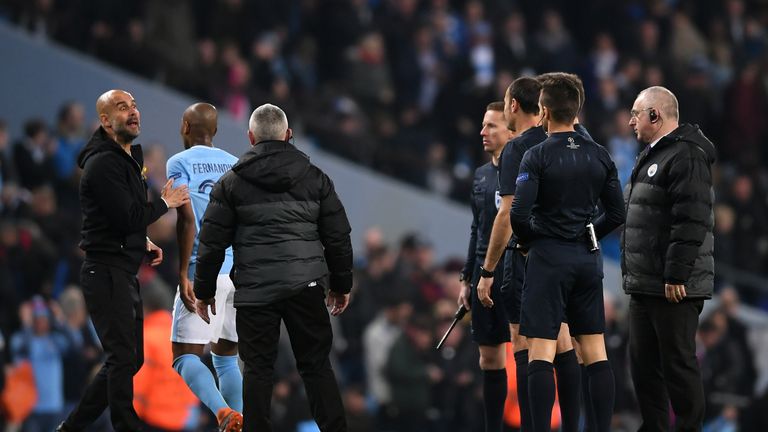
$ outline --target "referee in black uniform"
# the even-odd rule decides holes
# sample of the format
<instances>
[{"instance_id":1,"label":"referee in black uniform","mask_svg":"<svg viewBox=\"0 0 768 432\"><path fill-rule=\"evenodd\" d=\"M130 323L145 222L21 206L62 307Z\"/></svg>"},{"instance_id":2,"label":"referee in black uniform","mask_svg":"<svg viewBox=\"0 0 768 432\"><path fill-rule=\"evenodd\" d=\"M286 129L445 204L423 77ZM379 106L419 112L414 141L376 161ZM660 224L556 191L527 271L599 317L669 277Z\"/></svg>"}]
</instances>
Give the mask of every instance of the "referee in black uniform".
<instances>
[{"instance_id":1,"label":"referee in black uniform","mask_svg":"<svg viewBox=\"0 0 768 432\"><path fill-rule=\"evenodd\" d=\"M499 157L506 144L512 137L512 132L508 129L504 116L504 102L491 102L487 107L483 120L481 133L484 152L491 154L491 161L476 169L473 184L471 203L473 216L466 264L460 275L463 285L459 300L472 313L472 338L479 345L480 359L480 366L483 372L483 388L485 431L503 431L503 411L507 393L506 352L504 343L510 341L510 334L507 317L503 308L483 308L478 298L476 288L481 272L480 268L486 253L493 223L501 201L498 186ZM501 265L495 273L496 281L492 287L491 298L501 299L500 287L503 276Z\"/></svg>"},{"instance_id":2,"label":"referee in black uniform","mask_svg":"<svg viewBox=\"0 0 768 432\"><path fill-rule=\"evenodd\" d=\"M495 269L501 259L505 248L511 249L503 255L504 280L501 286L502 297L506 314L510 323L516 369L518 401L521 414L521 429L526 431L532 428L528 400L527 379L528 347L526 339L519 334L520 306L525 270L525 259L520 250L515 249L517 242L513 237L510 221L510 213L516 186L515 182L523 155L529 149L548 138L542 127L538 104L542 81L554 74L547 74L536 78L522 77L512 82L505 95L505 118L510 129L516 131L517 136L506 145L501 155L499 167L499 191L501 202L492 230L483 268ZM581 372L571 339L567 324L563 323L557 340L557 354L554 360L563 428L564 432L578 431L579 412ZM487 305L493 305L493 300L482 297L483 287L496 279L484 278L479 281L478 291ZM580 82L577 77L560 73L574 78ZM579 101L583 101L582 92ZM588 136L584 128L583 133Z\"/></svg>"},{"instance_id":3,"label":"referee in black uniform","mask_svg":"<svg viewBox=\"0 0 768 432\"><path fill-rule=\"evenodd\" d=\"M615 165L604 148L576 133L573 126L579 107L579 92L571 79L558 77L543 82L539 105L542 111L542 124L550 137L524 154L516 182L516 194L511 213L512 226L521 244L529 249L523 294L520 333L529 339L528 387L534 431L549 431L551 411L555 395L555 386L552 363L556 352L556 341L565 313L568 318L571 333L579 342L591 389L601 389L592 393L591 403L597 419L598 431L609 431L614 399L614 384L613 373L607 360L603 336L604 320L602 285L602 258L591 245L588 224L594 224L595 242L624 222L624 207ZM598 200L605 206L605 214L595 219Z\"/></svg>"}]
</instances>

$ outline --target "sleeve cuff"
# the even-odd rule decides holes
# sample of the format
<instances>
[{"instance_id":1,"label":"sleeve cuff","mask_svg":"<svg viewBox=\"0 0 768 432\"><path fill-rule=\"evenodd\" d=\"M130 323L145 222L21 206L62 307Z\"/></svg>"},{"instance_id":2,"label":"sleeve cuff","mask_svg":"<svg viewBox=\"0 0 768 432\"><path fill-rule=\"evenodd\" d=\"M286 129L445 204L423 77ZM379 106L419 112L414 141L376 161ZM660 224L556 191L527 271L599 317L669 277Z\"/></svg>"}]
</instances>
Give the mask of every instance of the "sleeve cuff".
<instances>
[{"instance_id":1,"label":"sleeve cuff","mask_svg":"<svg viewBox=\"0 0 768 432\"><path fill-rule=\"evenodd\" d=\"M352 272L344 272L346 273L332 274L330 276L330 290L342 294L347 294L351 291L352 285Z\"/></svg>"}]
</instances>

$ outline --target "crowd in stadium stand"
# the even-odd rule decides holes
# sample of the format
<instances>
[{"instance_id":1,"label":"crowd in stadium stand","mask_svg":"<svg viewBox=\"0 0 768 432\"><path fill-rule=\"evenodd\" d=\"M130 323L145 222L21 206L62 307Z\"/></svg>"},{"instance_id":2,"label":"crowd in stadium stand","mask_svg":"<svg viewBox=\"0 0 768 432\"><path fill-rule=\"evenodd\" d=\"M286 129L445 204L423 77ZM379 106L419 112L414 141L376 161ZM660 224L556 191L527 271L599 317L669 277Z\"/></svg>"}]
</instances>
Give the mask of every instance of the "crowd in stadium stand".
<instances>
[{"instance_id":1,"label":"crowd in stadium stand","mask_svg":"<svg viewBox=\"0 0 768 432\"><path fill-rule=\"evenodd\" d=\"M66 45L122 68L213 103L244 121L254 107L268 101L283 107L299 129L319 147L409 183L462 202L468 202L472 169L485 161L478 134L486 103L498 99L515 76L552 71L576 72L584 79L587 103L580 117L597 141L610 149L624 184L640 149L628 124L630 107L639 89L663 84L678 94L683 122L698 123L718 148L720 160L716 169L716 257L721 307L703 320L699 333L700 355L707 397L707 425L717 431L740 422L743 430L768 430L768 383L758 380L759 344L737 314L739 301L768 311L768 151L763 144L768 136L768 4L742 0L655 1L363 0L217 0L118 1L114 0L2 0L0 16L38 37ZM78 399L92 367L99 362L99 345L86 318L78 283L80 263L77 153L92 129L80 104L94 99L86 94L83 100L63 105L57 119L29 119L21 136L12 136L0 118L0 345L7 368L29 359L41 395L27 422L45 421L46 416L62 416ZM359 259L352 307L337 321L334 355L352 431L403 430L421 416L432 430L482 431L477 353L464 326L459 326L440 353L431 349L455 310L461 261L433 262L430 240L415 233L402 239L386 239L374 228L366 236L366 250L357 252ZM625 310L615 308L615 298L606 297L607 343L617 379L616 430L632 430L638 420L627 369ZM281 354L273 405L274 430L295 431L309 416L298 376ZM166 259L159 268L141 267L140 282L172 292L177 283L174 212L150 226L150 237L165 250ZM160 146L145 149L151 193L157 193L164 183L166 154ZM509 398L508 423L516 422L514 401Z\"/></svg>"}]
</instances>

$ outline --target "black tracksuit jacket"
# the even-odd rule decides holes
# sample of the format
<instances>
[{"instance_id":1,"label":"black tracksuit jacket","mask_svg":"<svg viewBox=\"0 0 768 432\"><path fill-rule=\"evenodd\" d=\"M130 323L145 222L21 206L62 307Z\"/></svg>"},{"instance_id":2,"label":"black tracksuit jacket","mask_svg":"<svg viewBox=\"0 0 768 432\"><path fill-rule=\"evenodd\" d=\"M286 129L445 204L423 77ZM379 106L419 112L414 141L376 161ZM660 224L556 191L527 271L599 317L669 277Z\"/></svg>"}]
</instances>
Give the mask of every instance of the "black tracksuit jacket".
<instances>
[{"instance_id":1,"label":"black tracksuit jacket","mask_svg":"<svg viewBox=\"0 0 768 432\"><path fill-rule=\"evenodd\" d=\"M143 160L143 153L140 145L131 145L131 155L127 154L120 145L110 138L104 130L100 127L79 154L78 164L83 170L79 188L81 209L83 216L80 246L86 253L86 260L118 267L130 273L136 273L146 253L146 227L168 211L167 205L159 197L150 202L147 198L147 185L142 176Z\"/></svg>"}]
</instances>

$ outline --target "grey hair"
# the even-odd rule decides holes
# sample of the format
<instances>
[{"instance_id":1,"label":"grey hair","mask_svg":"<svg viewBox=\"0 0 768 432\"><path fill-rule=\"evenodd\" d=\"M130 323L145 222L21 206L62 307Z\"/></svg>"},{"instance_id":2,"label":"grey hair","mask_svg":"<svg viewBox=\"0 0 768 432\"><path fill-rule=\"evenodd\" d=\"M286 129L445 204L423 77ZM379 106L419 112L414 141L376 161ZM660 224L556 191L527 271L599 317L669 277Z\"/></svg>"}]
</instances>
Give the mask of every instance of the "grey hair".
<instances>
[{"instance_id":1,"label":"grey hair","mask_svg":"<svg viewBox=\"0 0 768 432\"><path fill-rule=\"evenodd\" d=\"M660 86L653 86L641 91L638 97L644 96L649 99L649 102L658 106L659 111L663 113L665 117L676 121L679 120L679 105L676 96L667 88Z\"/></svg>"},{"instance_id":2,"label":"grey hair","mask_svg":"<svg viewBox=\"0 0 768 432\"><path fill-rule=\"evenodd\" d=\"M274 105L267 103L256 108L250 117L249 124L249 131L255 136L255 142L259 142L269 140L284 140L288 126L288 121L285 112L280 108Z\"/></svg>"}]
</instances>

